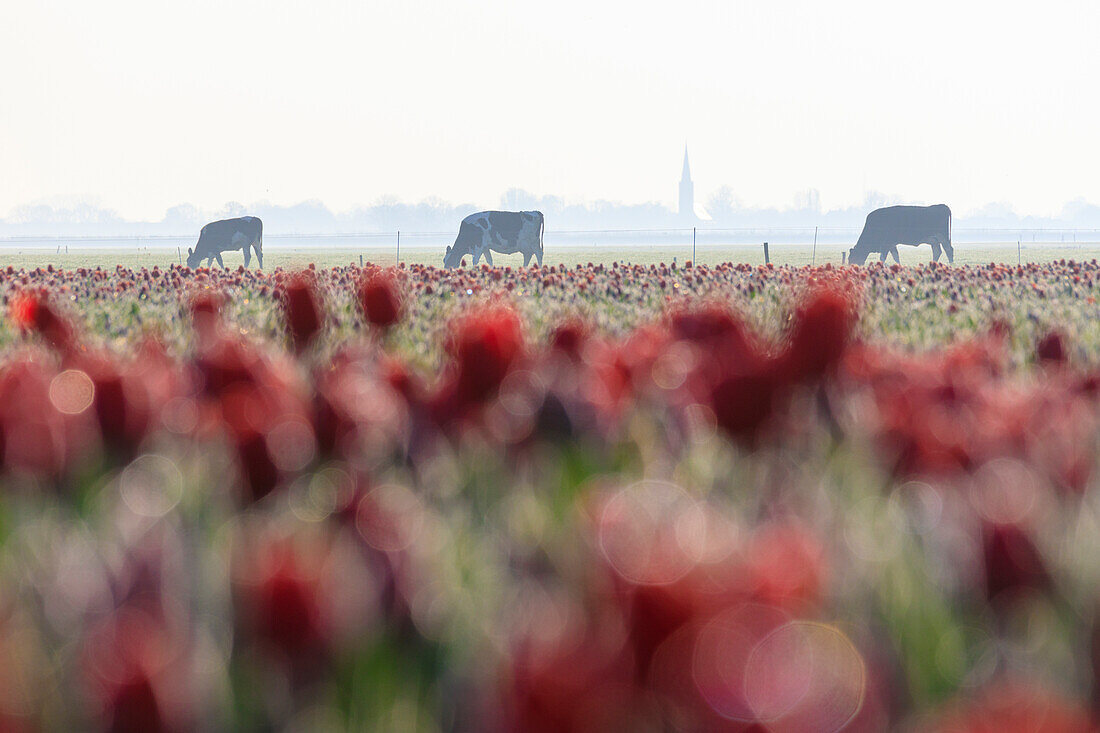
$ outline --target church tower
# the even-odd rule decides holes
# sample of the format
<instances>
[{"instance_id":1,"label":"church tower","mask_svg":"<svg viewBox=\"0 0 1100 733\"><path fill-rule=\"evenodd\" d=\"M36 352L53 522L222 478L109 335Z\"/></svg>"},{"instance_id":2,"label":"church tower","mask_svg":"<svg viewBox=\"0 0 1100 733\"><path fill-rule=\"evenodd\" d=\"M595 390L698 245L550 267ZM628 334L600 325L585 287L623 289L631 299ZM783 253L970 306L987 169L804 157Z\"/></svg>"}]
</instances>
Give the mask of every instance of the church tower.
<instances>
[{"instance_id":1,"label":"church tower","mask_svg":"<svg viewBox=\"0 0 1100 733\"><path fill-rule=\"evenodd\" d=\"M687 146L685 145L682 176L679 186L679 218L686 220L692 220L695 218L694 207L694 187L691 179Z\"/></svg>"}]
</instances>

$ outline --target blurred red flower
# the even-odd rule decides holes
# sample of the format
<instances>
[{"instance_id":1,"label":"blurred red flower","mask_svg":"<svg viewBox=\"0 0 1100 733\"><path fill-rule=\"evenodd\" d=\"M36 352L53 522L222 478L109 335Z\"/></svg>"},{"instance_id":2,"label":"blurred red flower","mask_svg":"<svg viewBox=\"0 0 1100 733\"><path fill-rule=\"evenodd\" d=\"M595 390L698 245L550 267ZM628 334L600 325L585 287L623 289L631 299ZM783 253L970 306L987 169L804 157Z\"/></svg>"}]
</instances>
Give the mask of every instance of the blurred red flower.
<instances>
[{"instance_id":1,"label":"blurred red flower","mask_svg":"<svg viewBox=\"0 0 1100 733\"><path fill-rule=\"evenodd\" d=\"M974 700L956 702L931 729L939 733L1055 733L1096 733L1098 727L1083 707L1035 683L1009 680L1000 682L980 693Z\"/></svg>"},{"instance_id":2,"label":"blurred red flower","mask_svg":"<svg viewBox=\"0 0 1100 733\"><path fill-rule=\"evenodd\" d=\"M765 524L754 533L747 552L747 561L755 599L794 612L804 613L814 610L821 600L827 579L827 567L824 548L810 528L802 524L790 521L782 523Z\"/></svg>"},{"instance_id":3,"label":"blurred red flower","mask_svg":"<svg viewBox=\"0 0 1100 733\"><path fill-rule=\"evenodd\" d=\"M246 636L273 651L294 666L310 666L324 655L330 635L330 622L323 599L321 573L325 558L322 549L311 545L297 546L289 539L278 538L260 541L246 549L238 564L238 618Z\"/></svg>"},{"instance_id":4,"label":"blurred red flower","mask_svg":"<svg viewBox=\"0 0 1100 733\"><path fill-rule=\"evenodd\" d=\"M301 353L308 348L322 327L324 319L324 311L315 276L312 271L305 271L294 274L281 288L281 297L286 317L286 322L292 345L296 352Z\"/></svg>"},{"instance_id":5,"label":"blurred red flower","mask_svg":"<svg viewBox=\"0 0 1100 733\"><path fill-rule=\"evenodd\" d=\"M654 710L646 710L644 693L631 681L628 655L612 630L593 630L565 629L552 638L522 639L512 651L511 662L503 688L505 694L499 706L500 729L506 733L596 733L615 730L635 730Z\"/></svg>"},{"instance_id":6,"label":"blurred red flower","mask_svg":"<svg viewBox=\"0 0 1100 733\"><path fill-rule=\"evenodd\" d=\"M201 334L208 334L212 328L220 322L221 314L226 301L226 295L219 290L204 289L193 292L188 300L188 307L195 330Z\"/></svg>"},{"instance_id":7,"label":"blurred red flower","mask_svg":"<svg viewBox=\"0 0 1100 733\"><path fill-rule=\"evenodd\" d=\"M372 326L385 330L397 323L401 319L403 308L403 300L400 283L392 270L378 270L369 272L364 276L359 288L359 301L364 317Z\"/></svg>"},{"instance_id":8,"label":"blurred red flower","mask_svg":"<svg viewBox=\"0 0 1100 733\"><path fill-rule=\"evenodd\" d=\"M14 324L23 332L32 332L40 335L53 347L63 352L69 352L75 345L75 329L65 317L60 314L51 302L47 291L42 290L19 293L10 302L10 314Z\"/></svg>"},{"instance_id":9,"label":"blurred red flower","mask_svg":"<svg viewBox=\"0 0 1100 733\"><path fill-rule=\"evenodd\" d=\"M1036 348L1036 355L1041 363L1058 365L1066 362L1068 358L1067 348L1064 337L1059 331L1051 331L1043 336L1038 342Z\"/></svg>"},{"instance_id":10,"label":"blurred red flower","mask_svg":"<svg viewBox=\"0 0 1100 733\"><path fill-rule=\"evenodd\" d=\"M1041 554L1026 530L1017 524L987 523L982 530L982 551L985 565L987 597L992 601L1003 593L1041 590L1050 586L1051 579Z\"/></svg>"},{"instance_id":11,"label":"blurred red flower","mask_svg":"<svg viewBox=\"0 0 1100 733\"><path fill-rule=\"evenodd\" d=\"M525 356L525 344L521 322L517 313L510 306L495 304L460 317L452 323L447 344L447 352L450 359L449 374L436 397L436 408L441 417L458 417L493 397L507 374Z\"/></svg>"},{"instance_id":12,"label":"blurred red flower","mask_svg":"<svg viewBox=\"0 0 1100 733\"><path fill-rule=\"evenodd\" d=\"M246 494L246 502L258 501L268 495L278 486L281 476L280 472L271 455L264 434L254 429L246 429L239 432L235 441L236 452Z\"/></svg>"},{"instance_id":13,"label":"blurred red flower","mask_svg":"<svg viewBox=\"0 0 1100 733\"><path fill-rule=\"evenodd\" d=\"M197 712L194 700L189 699L190 689L181 639L174 637L160 618L135 609L123 608L115 611L93 630L84 643L82 657L87 683L98 706L104 729L119 733L131 733L187 730L192 716Z\"/></svg>"},{"instance_id":14,"label":"blurred red flower","mask_svg":"<svg viewBox=\"0 0 1100 733\"><path fill-rule=\"evenodd\" d=\"M578 360L587 341L591 337L590 329L586 323L578 319L570 319L555 327L550 336L549 341L552 350L565 355L574 360Z\"/></svg>"},{"instance_id":15,"label":"blurred red flower","mask_svg":"<svg viewBox=\"0 0 1100 733\"><path fill-rule=\"evenodd\" d=\"M839 362L850 340L855 320L855 311L850 298L835 286L816 286L793 315L793 326L789 334L783 362L788 378L797 381L819 379L834 369Z\"/></svg>"}]
</instances>

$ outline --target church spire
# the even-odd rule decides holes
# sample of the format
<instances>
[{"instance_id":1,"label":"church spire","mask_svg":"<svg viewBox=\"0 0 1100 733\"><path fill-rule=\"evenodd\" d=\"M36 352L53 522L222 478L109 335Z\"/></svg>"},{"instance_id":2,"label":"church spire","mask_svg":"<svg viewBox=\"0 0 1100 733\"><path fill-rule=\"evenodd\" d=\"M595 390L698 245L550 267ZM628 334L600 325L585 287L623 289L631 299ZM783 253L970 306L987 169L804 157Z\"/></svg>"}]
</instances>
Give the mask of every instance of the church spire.
<instances>
[{"instance_id":1,"label":"church spire","mask_svg":"<svg viewBox=\"0 0 1100 733\"><path fill-rule=\"evenodd\" d=\"M690 173L687 145L685 145L682 178L679 185L679 217L684 221L694 221L695 217L694 208L694 188Z\"/></svg>"}]
</instances>

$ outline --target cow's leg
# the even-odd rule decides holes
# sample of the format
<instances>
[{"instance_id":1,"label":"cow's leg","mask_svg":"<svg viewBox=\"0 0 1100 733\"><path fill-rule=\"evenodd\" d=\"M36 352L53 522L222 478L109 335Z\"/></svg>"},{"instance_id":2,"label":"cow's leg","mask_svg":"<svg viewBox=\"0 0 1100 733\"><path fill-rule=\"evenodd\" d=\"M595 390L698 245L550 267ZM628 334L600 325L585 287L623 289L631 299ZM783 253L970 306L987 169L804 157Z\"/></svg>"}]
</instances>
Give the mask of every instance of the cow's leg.
<instances>
[{"instance_id":1,"label":"cow's leg","mask_svg":"<svg viewBox=\"0 0 1100 733\"><path fill-rule=\"evenodd\" d=\"M258 262L258 266L261 270L263 267L263 259L262 242L257 242L254 246L256 255Z\"/></svg>"},{"instance_id":2,"label":"cow's leg","mask_svg":"<svg viewBox=\"0 0 1100 733\"><path fill-rule=\"evenodd\" d=\"M889 253L889 249L884 249L880 251L880 257L879 255L880 262L885 263Z\"/></svg>"},{"instance_id":3,"label":"cow's leg","mask_svg":"<svg viewBox=\"0 0 1100 733\"><path fill-rule=\"evenodd\" d=\"M894 258L895 263L900 264L900 259L898 249L896 245L895 245L890 248L889 253Z\"/></svg>"},{"instance_id":4,"label":"cow's leg","mask_svg":"<svg viewBox=\"0 0 1100 733\"><path fill-rule=\"evenodd\" d=\"M242 248L245 269L249 266L251 258L251 244L247 244Z\"/></svg>"},{"instance_id":5,"label":"cow's leg","mask_svg":"<svg viewBox=\"0 0 1100 733\"><path fill-rule=\"evenodd\" d=\"M493 267L494 263L491 255L491 251L487 248L484 253L487 264L491 267Z\"/></svg>"},{"instance_id":6,"label":"cow's leg","mask_svg":"<svg viewBox=\"0 0 1100 733\"><path fill-rule=\"evenodd\" d=\"M523 262L524 267L530 266L529 265L532 255L530 252L524 252L524 264Z\"/></svg>"},{"instance_id":7,"label":"cow's leg","mask_svg":"<svg viewBox=\"0 0 1100 733\"><path fill-rule=\"evenodd\" d=\"M540 267L541 267L543 263L543 251L541 247L536 251L535 256Z\"/></svg>"},{"instance_id":8,"label":"cow's leg","mask_svg":"<svg viewBox=\"0 0 1100 733\"><path fill-rule=\"evenodd\" d=\"M224 270L226 267L220 252L216 254L216 258L220 266L222 266Z\"/></svg>"},{"instance_id":9,"label":"cow's leg","mask_svg":"<svg viewBox=\"0 0 1100 733\"><path fill-rule=\"evenodd\" d=\"M940 245L936 240L930 243L932 249L933 261L938 263L942 254L942 249Z\"/></svg>"},{"instance_id":10,"label":"cow's leg","mask_svg":"<svg viewBox=\"0 0 1100 733\"><path fill-rule=\"evenodd\" d=\"M953 264L954 260L954 253L952 245L948 240L943 243L943 247L947 254L949 262Z\"/></svg>"}]
</instances>

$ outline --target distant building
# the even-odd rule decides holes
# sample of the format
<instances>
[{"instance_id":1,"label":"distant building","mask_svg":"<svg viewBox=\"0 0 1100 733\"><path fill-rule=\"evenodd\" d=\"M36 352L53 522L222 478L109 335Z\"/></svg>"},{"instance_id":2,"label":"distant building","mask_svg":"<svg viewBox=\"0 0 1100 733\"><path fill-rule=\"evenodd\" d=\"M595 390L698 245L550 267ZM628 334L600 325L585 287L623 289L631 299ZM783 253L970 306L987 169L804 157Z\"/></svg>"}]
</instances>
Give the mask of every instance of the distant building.
<instances>
[{"instance_id":1,"label":"distant building","mask_svg":"<svg viewBox=\"0 0 1100 733\"><path fill-rule=\"evenodd\" d=\"M685 145L682 176L679 186L679 208L678 212L681 219L687 221L694 221L696 218L694 207L694 186L691 178L687 146Z\"/></svg>"}]
</instances>

